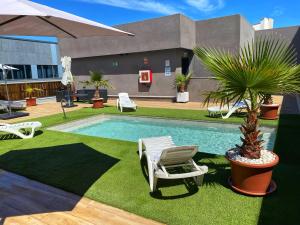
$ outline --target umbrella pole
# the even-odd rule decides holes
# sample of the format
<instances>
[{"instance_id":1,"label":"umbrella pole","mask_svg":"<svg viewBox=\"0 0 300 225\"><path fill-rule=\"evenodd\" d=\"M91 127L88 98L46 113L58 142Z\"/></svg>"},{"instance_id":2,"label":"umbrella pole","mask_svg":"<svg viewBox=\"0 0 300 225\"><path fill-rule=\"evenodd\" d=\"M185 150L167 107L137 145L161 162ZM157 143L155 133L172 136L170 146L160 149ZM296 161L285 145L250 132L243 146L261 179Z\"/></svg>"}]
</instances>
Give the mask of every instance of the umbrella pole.
<instances>
[{"instance_id":1,"label":"umbrella pole","mask_svg":"<svg viewBox=\"0 0 300 225\"><path fill-rule=\"evenodd\" d=\"M11 105L10 100L8 87L7 82L7 75L6 70L7 69L3 68L3 74L5 82L6 93L8 104L9 115L11 115Z\"/></svg>"}]
</instances>

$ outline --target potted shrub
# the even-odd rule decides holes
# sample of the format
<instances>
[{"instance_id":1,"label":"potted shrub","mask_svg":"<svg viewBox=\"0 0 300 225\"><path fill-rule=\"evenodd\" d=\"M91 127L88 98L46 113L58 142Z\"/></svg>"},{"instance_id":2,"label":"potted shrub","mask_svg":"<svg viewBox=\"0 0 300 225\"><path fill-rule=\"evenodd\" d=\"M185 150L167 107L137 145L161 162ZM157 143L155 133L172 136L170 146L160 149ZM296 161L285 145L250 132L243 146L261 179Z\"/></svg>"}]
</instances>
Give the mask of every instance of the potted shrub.
<instances>
[{"instance_id":1,"label":"potted shrub","mask_svg":"<svg viewBox=\"0 0 300 225\"><path fill-rule=\"evenodd\" d=\"M265 195L275 190L276 185L272 178L272 171L275 165L279 162L279 158L274 152L263 149L262 135L258 127L258 112L266 94L281 93L300 93L300 65L297 65L297 60L294 49L283 40L277 39L273 36L264 38L260 38L250 42L244 47L240 49L239 54L213 48L201 47L195 47L194 52L202 62L205 67L214 74L218 83L218 88L214 91L207 93L205 103L209 103L212 100L219 102L221 106L232 101L239 101L245 99L249 99L251 104L247 104L247 115L244 122L240 128L243 137L241 137L242 143L231 150L227 151L226 157L229 161L231 166L231 175L229 182L232 188L241 193L252 195Z\"/></svg>"},{"instance_id":2,"label":"potted shrub","mask_svg":"<svg viewBox=\"0 0 300 225\"><path fill-rule=\"evenodd\" d=\"M96 72L90 71L90 79L91 80L82 82L86 85L92 85L95 87L95 91L94 96L92 99L93 103L93 108L102 108L104 107L103 102L103 98L101 98L99 92L99 88L103 87L104 88L111 88L111 86L108 80L104 80L103 78L103 74L100 72Z\"/></svg>"},{"instance_id":3,"label":"potted shrub","mask_svg":"<svg viewBox=\"0 0 300 225\"><path fill-rule=\"evenodd\" d=\"M25 98L27 107L34 106L38 105L37 104L36 101L36 97L32 96L37 92L39 92L43 90L38 88L33 87L30 85L26 85L25 90L25 92L27 97Z\"/></svg>"},{"instance_id":4,"label":"potted shrub","mask_svg":"<svg viewBox=\"0 0 300 225\"><path fill-rule=\"evenodd\" d=\"M280 105L279 104L275 104L273 103L273 99L271 94L265 94L264 98L263 99L263 104L261 104L260 109L260 117L264 119L266 119L273 120L278 119L278 110Z\"/></svg>"},{"instance_id":5,"label":"potted shrub","mask_svg":"<svg viewBox=\"0 0 300 225\"><path fill-rule=\"evenodd\" d=\"M186 90L187 87L192 76L192 75L191 71L190 73L186 75L182 74L177 74L175 79L175 83L177 90L177 96L176 101L179 102L188 102L189 100L189 94Z\"/></svg>"}]
</instances>

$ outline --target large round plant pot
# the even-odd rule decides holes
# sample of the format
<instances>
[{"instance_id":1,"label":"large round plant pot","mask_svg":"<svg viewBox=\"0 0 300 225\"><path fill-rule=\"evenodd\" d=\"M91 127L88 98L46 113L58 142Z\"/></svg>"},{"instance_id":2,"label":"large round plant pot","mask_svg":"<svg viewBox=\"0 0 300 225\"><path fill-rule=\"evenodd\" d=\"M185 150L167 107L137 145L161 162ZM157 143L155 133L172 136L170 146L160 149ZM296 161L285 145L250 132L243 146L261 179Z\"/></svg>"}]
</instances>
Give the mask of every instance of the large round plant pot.
<instances>
[{"instance_id":1,"label":"large round plant pot","mask_svg":"<svg viewBox=\"0 0 300 225\"><path fill-rule=\"evenodd\" d=\"M103 98L94 98L92 99L93 103L93 108L97 109L100 108L104 108L103 102Z\"/></svg>"},{"instance_id":2,"label":"large round plant pot","mask_svg":"<svg viewBox=\"0 0 300 225\"><path fill-rule=\"evenodd\" d=\"M30 97L32 98L26 98L26 105L27 107L36 106L37 105L36 98L34 97Z\"/></svg>"},{"instance_id":3,"label":"large round plant pot","mask_svg":"<svg viewBox=\"0 0 300 225\"><path fill-rule=\"evenodd\" d=\"M278 119L278 110L280 105L278 104L262 104L260 108L260 117L264 119L273 120Z\"/></svg>"},{"instance_id":4,"label":"large round plant pot","mask_svg":"<svg viewBox=\"0 0 300 225\"><path fill-rule=\"evenodd\" d=\"M230 162L231 168L231 176L229 179L229 183L232 188L237 191L244 194L255 196L263 196L271 193L276 190L276 183L272 179L272 174L273 168L277 165L279 161L279 157L274 153L275 157L275 161L274 159L273 162L265 164L252 164L238 161L227 158Z\"/></svg>"}]
</instances>

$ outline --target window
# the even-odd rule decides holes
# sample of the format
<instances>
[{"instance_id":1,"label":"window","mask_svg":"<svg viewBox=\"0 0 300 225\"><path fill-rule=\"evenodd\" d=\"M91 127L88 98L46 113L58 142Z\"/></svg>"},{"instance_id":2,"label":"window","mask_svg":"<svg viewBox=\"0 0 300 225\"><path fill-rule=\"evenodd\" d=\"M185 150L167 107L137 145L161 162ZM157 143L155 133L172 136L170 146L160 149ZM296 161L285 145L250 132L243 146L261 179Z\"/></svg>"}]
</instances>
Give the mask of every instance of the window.
<instances>
[{"instance_id":1,"label":"window","mask_svg":"<svg viewBox=\"0 0 300 225\"><path fill-rule=\"evenodd\" d=\"M9 80L15 80L26 79L30 79L32 78L32 74L31 67L30 65L7 65L10 66L17 69L18 70L6 70L7 78ZM0 71L0 80L2 80L4 79L3 75L3 71Z\"/></svg>"},{"instance_id":2,"label":"window","mask_svg":"<svg viewBox=\"0 0 300 225\"><path fill-rule=\"evenodd\" d=\"M59 77L58 72L58 66L56 65L38 65L37 68L38 73L38 77L39 79L48 78L55 78Z\"/></svg>"}]
</instances>

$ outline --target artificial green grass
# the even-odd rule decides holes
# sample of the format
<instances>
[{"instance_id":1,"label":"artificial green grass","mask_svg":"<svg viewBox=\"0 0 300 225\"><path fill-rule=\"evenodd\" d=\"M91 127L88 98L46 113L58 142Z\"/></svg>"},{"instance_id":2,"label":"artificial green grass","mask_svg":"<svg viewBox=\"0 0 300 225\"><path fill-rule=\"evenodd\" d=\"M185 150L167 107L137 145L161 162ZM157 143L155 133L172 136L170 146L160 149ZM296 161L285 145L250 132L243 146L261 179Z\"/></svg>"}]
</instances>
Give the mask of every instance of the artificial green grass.
<instances>
[{"instance_id":1,"label":"artificial green grass","mask_svg":"<svg viewBox=\"0 0 300 225\"><path fill-rule=\"evenodd\" d=\"M296 124L300 124L300 117L294 116L291 121L290 117L280 118L279 129L275 150L280 154L287 155L290 151L295 159L285 158L275 170L274 177L279 187L277 192L265 198L243 196L232 191L227 184L227 179L230 173L230 169L228 163L223 156L200 153L195 157L196 163L209 165L209 173L205 175L204 185L198 189L192 182L177 181L173 182L167 181L159 182L159 192L150 195L147 179L142 169L145 165L140 163L137 152L137 143L107 139L53 131L43 130L32 139L28 140L2 138L0 149L0 168L8 170L71 192L135 213L139 215L169 224L259 224L298 224L298 204L300 200L296 190L299 183L299 163L289 163L299 160L300 152L293 151L299 142L299 133ZM184 111L180 110L150 109L140 109L135 113L124 113L124 115L132 114L137 115L200 120L206 117L201 112L190 110ZM64 120L61 114L38 119L46 126L52 126L60 123L98 114L102 112L109 113L118 113L113 108L108 107L102 110L84 109L68 113L68 119ZM232 118L238 123L242 118ZM284 136L288 131L288 137Z\"/></svg>"}]
</instances>

